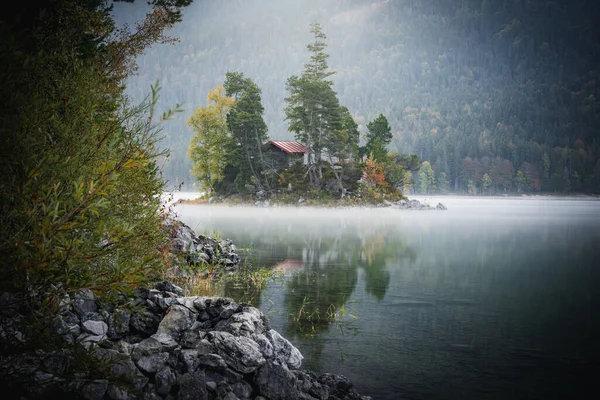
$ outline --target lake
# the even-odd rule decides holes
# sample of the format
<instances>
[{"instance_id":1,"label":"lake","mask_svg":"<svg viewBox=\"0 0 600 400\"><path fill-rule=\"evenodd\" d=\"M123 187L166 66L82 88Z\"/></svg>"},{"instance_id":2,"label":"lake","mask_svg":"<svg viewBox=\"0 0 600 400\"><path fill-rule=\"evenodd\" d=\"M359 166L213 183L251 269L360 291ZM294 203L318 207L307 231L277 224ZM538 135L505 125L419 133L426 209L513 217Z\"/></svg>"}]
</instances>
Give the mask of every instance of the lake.
<instances>
[{"instance_id":1,"label":"lake","mask_svg":"<svg viewBox=\"0 0 600 400\"><path fill-rule=\"evenodd\" d=\"M249 248L248 258L253 264L276 268L285 272L284 277L268 284L255 304L272 319L272 327L288 338L305 355L304 368L346 375L360 392L376 399L520 399L573 397L588 381L600 360L599 292L600 284L600 202L593 200L529 198L464 198L426 198L434 207L439 200L448 206L448 211L415 211L386 208L362 209L263 208L179 204L174 208L182 220L200 233L218 232L240 247Z\"/></svg>"}]
</instances>

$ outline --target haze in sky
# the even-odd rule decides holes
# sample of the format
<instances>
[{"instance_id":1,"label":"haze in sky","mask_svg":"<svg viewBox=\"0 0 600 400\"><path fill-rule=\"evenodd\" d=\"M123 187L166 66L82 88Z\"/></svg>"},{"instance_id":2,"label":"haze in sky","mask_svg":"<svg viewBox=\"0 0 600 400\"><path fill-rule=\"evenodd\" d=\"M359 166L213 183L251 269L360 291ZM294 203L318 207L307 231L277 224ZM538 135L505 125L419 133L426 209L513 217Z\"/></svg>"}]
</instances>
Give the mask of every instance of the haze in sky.
<instances>
[{"instance_id":1,"label":"haze in sky","mask_svg":"<svg viewBox=\"0 0 600 400\"><path fill-rule=\"evenodd\" d=\"M172 150L165 172L171 183L185 181L186 187L192 187L191 164L186 155L192 133L184 123L196 107L205 106L208 92L224 81L226 71L240 71L259 85L270 139L292 139L283 111L287 101L286 80L294 74L299 75L308 61L309 23L320 22L327 37L328 64L336 74L331 76L341 104L347 106L363 133L368 122L382 112L389 120L395 137L388 149L417 156L433 165L439 192L483 192L482 176L492 171L494 163L511 175L507 185L514 189L514 179L519 169L527 177L527 192L597 192L600 184L600 152L597 137L600 125L599 58L597 23L599 4L589 1L495 1L491 0L443 1L338 1L251 0L245 1L197 1L184 10L184 18L171 32L181 40L175 45L156 45L139 59L139 74L128 82L128 92L138 101L148 93L151 82L161 79L161 105L184 104L185 113L167 127L164 145ZM141 17L144 5L137 1L134 5L117 3L114 13L119 22L131 22Z\"/></svg>"}]
</instances>

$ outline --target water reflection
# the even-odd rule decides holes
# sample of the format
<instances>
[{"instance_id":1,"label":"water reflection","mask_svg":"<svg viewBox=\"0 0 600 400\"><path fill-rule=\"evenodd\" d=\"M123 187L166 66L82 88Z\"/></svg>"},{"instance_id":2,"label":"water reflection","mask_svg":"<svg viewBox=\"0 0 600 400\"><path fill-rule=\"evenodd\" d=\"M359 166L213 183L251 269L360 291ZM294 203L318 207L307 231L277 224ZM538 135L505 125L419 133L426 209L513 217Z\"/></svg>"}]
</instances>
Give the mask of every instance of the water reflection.
<instances>
[{"instance_id":1,"label":"water reflection","mask_svg":"<svg viewBox=\"0 0 600 400\"><path fill-rule=\"evenodd\" d=\"M583 380L600 352L598 318L600 273L596 266L600 253L600 203L555 201L499 201L469 199L450 203L448 212L403 213L390 210L299 210L180 208L184 221L201 232L219 231L238 245L253 247L250 257L255 265L268 265L285 272L285 278L266 287L260 297L260 308L269 314L273 327L287 335L306 357L304 367L323 372L330 371L347 375L359 389L379 399L510 398L564 398ZM332 305L359 317L352 325L360 331L357 335L325 320L298 323L298 313L327 315Z\"/></svg>"}]
</instances>

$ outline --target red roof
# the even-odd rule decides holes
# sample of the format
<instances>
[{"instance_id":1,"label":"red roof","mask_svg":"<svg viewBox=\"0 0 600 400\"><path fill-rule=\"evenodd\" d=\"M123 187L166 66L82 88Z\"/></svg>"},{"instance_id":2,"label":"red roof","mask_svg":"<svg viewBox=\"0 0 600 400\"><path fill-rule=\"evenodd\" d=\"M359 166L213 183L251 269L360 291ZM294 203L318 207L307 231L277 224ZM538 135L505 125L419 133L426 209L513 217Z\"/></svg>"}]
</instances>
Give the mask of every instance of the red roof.
<instances>
[{"instance_id":1,"label":"red roof","mask_svg":"<svg viewBox=\"0 0 600 400\"><path fill-rule=\"evenodd\" d=\"M306 147L300 143L296 141L290 141L272 140L268 143L270 143L287 153L297 153L302 154L306 153Z\"/></svg>"}]
</instances>

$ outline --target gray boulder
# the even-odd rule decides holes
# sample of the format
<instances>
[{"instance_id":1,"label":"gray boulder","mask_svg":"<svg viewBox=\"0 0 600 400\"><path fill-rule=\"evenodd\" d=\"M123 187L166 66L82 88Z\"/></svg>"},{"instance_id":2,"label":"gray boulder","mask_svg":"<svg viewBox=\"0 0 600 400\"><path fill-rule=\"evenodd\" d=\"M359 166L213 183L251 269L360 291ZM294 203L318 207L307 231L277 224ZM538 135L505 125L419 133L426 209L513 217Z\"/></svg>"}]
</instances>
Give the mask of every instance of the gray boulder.
<instances>
[{"instance_id":1,"label":"gray boulder","mask_svg":"<svg viewBox=\"0 0 600 400\"><path fill-rule=\"evenodd\" d=\"M192 315L192 312L186 307L179 305L173 305L168 309L166 314L160 323L157 330L157 334L162 334L170 336L177 341L181 337L182 333L191 327L195 319Z\"/></svg>"},{"instance_id":2,"label":"gray boulder","mask_svg":"<svg viewBox=\"0 0 600 400\"><path fill-rule=\"evenodd\" d=\"M182 296L183 297L185 295L184 290L180 287L168 281L162 281L156 285L157 290L165 292L169 292L174 293L178 296Z\"/></svg>"},{"instance_id":3,"label":"gray boulder","mask_svg":"<svg viewBox=\"0 0 600 400\"><path fill-rule=\"evenodd\" d=\"M222 357L229 366L235 370L242 373L249 373L254 371L266 362L257 343L250 339L245 337L237 337L227 332L211 331L210 334L213 344L216 346L218 354Z\"/></svg>"},{"instance_id":4,"label":"gray boulder","mask_svg":"<svg viewBox=\"0 0 600 400\"><path fill-rule=\"evenodd\" d=\"M303 357L299 350L291 344L288 340L284 338L277 332L273 330L269 330L265 336L269 339L273 346L274 358L276 360L292 369L299 369L302 363Z\"/></svg>"},{"instance_id":5,"label":"gray boulder","mask_svg":"<svg viewBox=\"0 0 600 400\"><path fill-rule=\"evenodd\" d=\"M94 296L92 291L88 289L84 289L77 292L74 296L72 306L74 312L81 316L89 312L95 312L99 309L94 299Z\"/></svg>"},{"instance_id":6,"label":"gray boulder","mask_svg":"<svg viewBox=\"0 0 600 400\"><path fill-rule=\"evenodd\" d=\"M295 385L296 383L296 377L285 367L272 361L268 361L258 370L255 383L259 393L268 399L273 400L282 400L299 399L299 393Z\"/></svg>"},{"instance_id":7,"label":"gray boulder","mask_svg":"<svg viewBox=\"0 0 600 400\"><path fill-rule=\"evenodd\" d=\"M163 348L162 344L154 338L148 338L141 341L141 342L134 346L131 356L132 360L137 361L142 357L151 355L156 354L162 352Z\"/></svg>"},{"instance_id":8,"label":"gray boulder","mask_svg":"<svg viewBox=\"0 0 600 400\"><path fill-rule=\"evenodd\" d=\"M89 382L82 385L80 391L82 397L88 400L101 400L104 396L108 388L108 380L96 380Z\"/></svg>"},{"instance_id":9,"label":"gray boulder","mask_svg":"<svg viewBox=\"0 0 600 400\"><path fill-rule=\"evenodd\" d=\"M136 313L130 317L130 327L138 332L147 336L149 336L155 333L157 329L160 322L160 318L157 314L147 311L142 311L144 312Z\"/></svg>"},{"instance_id":10,"label":"gray boulder","mask_svg":"<svg viewBox=\"0 0 600 400\"><path fill-rule=\"evenodd\" d=\"M108 330L108 326L105 322L101 321L91 320L89 320L82 323L81 326L84 330L85 331L93 335L102 336L107 334Z\"/></svg>"},{"instance_id":11,"label":"gray boulder","mask_svg":"<svg viewBox=\"0 0 600 400\"><path fill-rule=\"evenodd\" d=\"M176 384L177 380L177 375L170 367L166 366L160 370L156 373L155 377L157 392L162 395L165 395L169 393L172 387Z\"/></svg>"},{"instance_id":12,"label":"gray boulder","mask_svg":"<svg viewBox=\"0 0 600 400\"><path fill-rule=\"evenodd\" d=\"M203 372L196 372L192 373L186 373L181 376L179 383L178 400L208 400L208 392L206 386L205 380L205 376Z\"/></svg>"},{"instance_id":13,"label":"gray boulder","mask_svg":"<svg viewBox=\"0 0 600 400\"><path fill-rule=\"evenodd\" d=\"M111 313L108 319L108 329L107 334L109 338L113 339L117 339L121 338L129 333L129 326L131 318L131 314L123 310L117 309L112 313Z\"/></svg>"},{"instance_id":14,"label":"gray boulder","mask_svg":"<svg viewBox=\"0 0 600 400\"><path fill-rule=\"evenodd\" d=\"M157 372L163 368L169 358L169 353L165 352L159 353L141 357L136 364L140 370L146 373L152 374Z\"/></svg>"},{"instance_id":15,"label":"gray boulder","mask_svg":"<svg viewBox=\"0 0 600 400\"><path fill-rule=\"evenodd\" d=\"M436 209L441 210L447 210L447 208L444 204L440 203L439 202L436 206Z\"/></svg>"},{"instance_id":16,"label":"gray boulder","mask_svg":"<svg viewBox=\"0 0 600 400\"><path fill-rule=\"evenodd\" d=\"M198 362L200 367L207 367L215 369L223 369L227 368L227 364L224 359L220 356L216 354L205 354L198 356Z\"/></svg>"},{"instance_id":17,"label":"gray boulder","mask_svg":"<svg viewBox=\"0 0 600 400\"><path fill-rule=\"evenodd\" d=\"M420 209L422 206L420 202L418 200L414 199L408 202L408 208L415 209Z\"/></svg>"}]
</instances>

